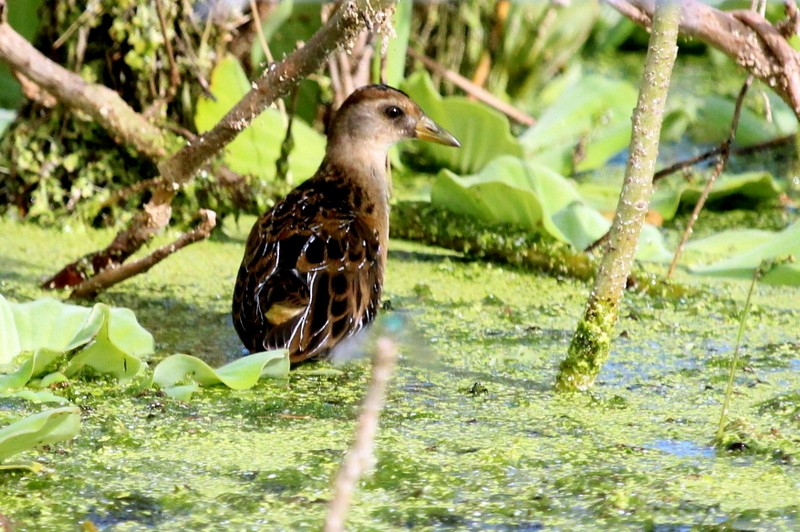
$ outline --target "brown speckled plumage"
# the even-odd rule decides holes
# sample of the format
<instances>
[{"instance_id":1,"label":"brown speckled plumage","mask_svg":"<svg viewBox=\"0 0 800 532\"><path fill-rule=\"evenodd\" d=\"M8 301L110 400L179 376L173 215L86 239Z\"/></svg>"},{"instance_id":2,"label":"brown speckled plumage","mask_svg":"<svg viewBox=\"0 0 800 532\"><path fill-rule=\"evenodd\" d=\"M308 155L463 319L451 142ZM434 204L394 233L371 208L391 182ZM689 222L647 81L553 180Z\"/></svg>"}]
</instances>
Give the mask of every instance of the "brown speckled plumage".
<instances>
[{"instance_id":1,"label":"brown speckled plumage","mask_svg":"<svg viewBox=\"0 0 800 532\"><path fill-rule=\"evenodd\" d=\"M331 124L326 155L318 171L258 220L250 234L235 286L232 311L234 325L244 344L251 352L287 347L292 364L325 357L332 347L373 320L380 302L388 242L389 184L386 172L386 153L390 145L405 138L419 138L451 145L458 145L454 138L434 124L404 93L383 85L373 85L356 90L343 104Z\"/></svg>"}]
</instances>

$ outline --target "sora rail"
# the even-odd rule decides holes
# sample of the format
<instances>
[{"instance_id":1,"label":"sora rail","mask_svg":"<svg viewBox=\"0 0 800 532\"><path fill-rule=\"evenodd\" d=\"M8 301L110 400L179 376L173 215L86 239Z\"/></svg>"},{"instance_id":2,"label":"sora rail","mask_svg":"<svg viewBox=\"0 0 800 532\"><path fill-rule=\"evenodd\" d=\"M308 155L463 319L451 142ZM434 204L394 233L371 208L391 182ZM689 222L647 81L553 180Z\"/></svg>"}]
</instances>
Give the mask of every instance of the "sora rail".
<instances>
[{"instance_id":1,"label":"sora rail","mask_svg":"<svg viewBox=\"0 0 800 532\"><path fill-rule=\"evenodd\" d=\"M287 347L292 365L326 357L335 345L375 319L381 297L389 231L389 178L387 174L387 152L390 146L403 139L419 139L457 147L458 141L429 118L405 93L384 85L369 85L353 92L336 113L330 126L325 157L315 175L297 187L269 211L262 215L251 230L234 289L232 312L234 326L247 349L251 352Z\"/></svg>"}]
</instances>

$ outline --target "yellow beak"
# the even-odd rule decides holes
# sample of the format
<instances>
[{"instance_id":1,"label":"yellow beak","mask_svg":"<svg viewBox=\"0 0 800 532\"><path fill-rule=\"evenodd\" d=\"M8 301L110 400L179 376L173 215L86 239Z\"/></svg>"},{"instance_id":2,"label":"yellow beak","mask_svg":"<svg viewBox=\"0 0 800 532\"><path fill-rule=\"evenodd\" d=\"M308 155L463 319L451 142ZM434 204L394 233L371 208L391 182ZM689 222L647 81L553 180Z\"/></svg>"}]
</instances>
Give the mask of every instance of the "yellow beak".
<instances>
[{"instance_id":1,"label":"yellow beak","mask_svg":"<svg viewBox=\"0 0 800 532\"><path fill-rule=\"evenodd\" d=\"M417 138L424 140L449 146L457 147L461 146L458 140L451 134L442 128L426 115L423 115L417 123L415 130Z\"/></svg>"}]
</instances>

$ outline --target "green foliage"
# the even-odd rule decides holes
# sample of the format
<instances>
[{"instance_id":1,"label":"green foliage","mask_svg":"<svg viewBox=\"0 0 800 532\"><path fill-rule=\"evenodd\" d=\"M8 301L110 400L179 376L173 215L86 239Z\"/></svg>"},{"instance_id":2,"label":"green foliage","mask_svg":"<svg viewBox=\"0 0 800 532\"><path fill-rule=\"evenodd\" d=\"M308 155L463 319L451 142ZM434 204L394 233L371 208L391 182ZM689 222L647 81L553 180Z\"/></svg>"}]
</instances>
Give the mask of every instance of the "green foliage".
<instances>
[{"instance_id":1,"label":"green foliage","mask_svg":"<svg viewBox=\"0 0 800 532\"><path fill-rule=\"evenodd\" d=\"M778 263L766 271L760 282L771 284L778 284L800 286L800 265L795 262L794 258L800 255L800 221L796 221L784 230L777 232L742 230L726 231L705 239L690 243L687 247L687 254L691 259L693 252L705 257L714 257L718 259L708 265L691 267L690 271L696 275L739 278L743 279L752 277L755 270L761 266L762 262L772 260Z\"/></svg>"},{"instance_id":2,"label":"green foliage","mask_svg":"<svg viewBox=\"0 0 800 532\"><path fill-rule=\"evenodd\" d=\"M503 88L512 99L527 99L550 82L554 76L576 55L586 42L599 15L601 5L593 0L576 0L561 6L546 2L512 2L503 33L502 52L496 59L490 81L495 90Z\"/></svg>"},{"instance_id":3,"label":"green foliage","mask_svg":"<svg viewBox=\"0 0 800 532\"><path fill-rule=\"evenodd\" d=\"M165 391L168 395L185 400L201 386L207 386L221 383L234 390L250 389L261 377L267 376L277 378L286 377L290 368L286 350L275 350L262 352L243 357L217 369L213 369L199 358L183 354L172 355L160 363L154 370L153 381ZM179 384L188 380L188 384Z\"/></svg>"},{"instance_id":4,"label":"green foliage","mask_svg":"<svg viewBox=\"0 0 800 532\"><path fill-rule=\"evenodd\" d=\"M233 170L241 174L254 176L261 180L270 181L275 179L276 169L275 163L280 155L280 147L285 135L286 128L280 113L275 109L271 108L264 111L232 142L225 149L225 163ZM210 89L215 99L201 97L197 103L195 122L198 130L202 132L212 128L252 87L237 59L227 55L214 69L212 73ZM295 117L292 131L296 146L301 147L302 153L297 151L289 156L289 171L300 181L312 175L316 170L324 155L325 145L324 137Z\"/></svg>"},{"instance_id":5,"label":"green foliage","mask_svg":"<svg viewBox=\"0 0 800 532\"><path fill-rule=\"evenodd\" d=\"M665 118L664 126L665 140L678 140L687 134L694 143L718 144L727 139L735 107L735 98L713 94L700 97L682 94L679 101L670 101L671 108ZM766 121L764 109L754 110L745 105L742 107L735 140L737 146L744 147L759 144L778 137L794 134L797 130L797 120L794 114L783 101L777 98L770 98L771 121Z\"/></svg>"},{"instance_id":6,"label":"green foliage","mask_svg":"<svg viewBox=\"0 0 800 532\"><path fill-rule=\"evenodd\" d=\"M460 97L441 98L435 89L428 74L424 72L419 72L412 75L403 83L402 87L434 121L452 133L460 142L462 146L458 149L429 143L417 143L415 147L423 157L438 166L443 166L459 173L471 173L480 171L489 161L501 155L522 156L522 150L518 142L511 133L508 122L504 115L479 103Z\"/></svg>"},{"instance_id":7,"label":"green foliage","mask_svg":"<svg viewBox=\"0 0 800 532\"><path fill-rule=\"evenodd\" d=\"M0 393L12 393L32 384L42 388L56 380L65 380L76 375L85 368L90 368L96 373L110 375L123 382L143 376L147 367L143 360L154 353L154 343L152 335L140 326L131 310L122 308L111 308L101 302L90 308L65 304L50 297L22 304L12 303L0 296L0 384ZM250 388L261 376L282 377L289 372L288 360L283 350L252 354L215 371L196 357L180 354L167 357L154 370L154 382L177 395L195 391L175 386L188 377L203 385L222 383L234 389Z\"/></svg>"},{"instance_id":8,"label":"green foliage","mask_svg":"<svg viewBox=\"0 0 800 532\"><path fill-rule=\"evenodd\" d=\"M542 233L561 241L569 243L578 250L584 249L607 231L610 224L598 211L586 204L572 181L543 165L504 155L494 160L476 175L460 177L447 170L441 172L434 183L431 193L431 205L471 216L492 224L509 224L531 232ZM644 260L663 260L670 256L665 247L663 240L654 227L643 232L637 257Z\"/></svg>"},{"instance_id":9,"label":"green foliage","mask_svg":"<svg viewBox=\"0 0 800 532\"><path fill-rule=\"evenodd\" d=\"M9 302L0 294L0 397L14 397L37 402L68 402L64 398L53 394L48 388L75 377L87 367L97 374L112 376L122 383L128 383L138 376L143 385L149 384L144 359L154 353L154 341L152 335L140 326L131 309L112 308L100 302L91 308L65 304L50 297L21 304ZM236 391L250 388L262 377L285 377L289 371L289 362L285 350L275 350L244 357L215 370L196 357L180 354L169 356L156 366L151 380L171 396L186 400L200 387L221 383ZM44 444L71 438L78 434L80 421L79 410L73 406L51 410L26 418L0 430L0 461L15 453Z\"/></svg>"},{"instance_id":10,"label":"green foliage","mask_svg":"<svg viewBox=\"0 0 800 532\"><path fill-rule=\"evenodd\" d=\"M80 432L80 409L75 406L51 409L26 417L0 429L0 462L13 455L23 451L44 445L48 445L73 438ZM7 468L10 466L0 466L0 468Z\"/></svg>"},{"instance_id":11,"label":"green foliage","mask_svg":"<svg viewBox=\"0 0 800 532\"><path fill-rule=\"evenodd\" d=\"M154 353L153 337L138 324L132 312L127 309L113 309L100 302L91 308L65 304L50 298L19 304L10 303L0 295L1 334L5 340L0 346L0 367L6 374L0 376L0 392L20 390L34 378L56 371L67 376L75 375L85 367L91 368L97 372L110 374L123 381L131 379L141 374L145 367L142 358Z\"/></svg>"},{"instance_id":12,"label":"green foliage","mask_svg":"<svg viewBox=\"0 0 800 532\"><path fill-rule=\"evenodd\" d=\"M393 20L393 24L395 32L394 37L389 40L386 55L386 82L392 86L399 86L404 78L406 61L406 56L412 27L413 13L413 0L398 0L395 9Z\"/></svg>"},{"instance_id":13,"label":"green foliage","mask_svg":"<svg viewBox=\"0 0 800 532\"><path fill-rule=\"evenodd\" d=\"M782 192L781 188L770 173L761 171L738 174L722 174L716 181L708 199L711 204L723 204L727 201L755 204L777 200ZM652 197L650 209L656 211L666 220L672 220L680 209L690 208L697 202L705 185L704 181L695 180L688 182L682 179L665 179L658 182ZM582 196L594 207L607 212L613 212L616 206L622 181L622 175L610 180L591 179L581 180L577 185Z\"/></svg>"},{"instance_id":14,"label":"green foliage","mask_svg":"<svg viewBox=\"0 0 800 532\"><path fill-rule=\"evenodd\" d=\"M564 88L559 97L545 110L536 123L521 135L519 140L523 147L526 159L544 164L563 174L567 174L599 168L630 143L630 117L637 98L637 91L630 83L595 75L579 77L576 82Z\"/></svg>"}]
</instances>

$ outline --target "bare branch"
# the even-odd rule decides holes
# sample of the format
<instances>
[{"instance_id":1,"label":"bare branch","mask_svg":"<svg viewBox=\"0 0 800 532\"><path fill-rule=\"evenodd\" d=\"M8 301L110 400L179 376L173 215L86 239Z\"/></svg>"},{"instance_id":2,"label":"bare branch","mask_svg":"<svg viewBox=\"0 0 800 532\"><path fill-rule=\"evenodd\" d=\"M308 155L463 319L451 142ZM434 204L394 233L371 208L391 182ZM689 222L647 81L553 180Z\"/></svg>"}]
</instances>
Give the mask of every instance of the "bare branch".
<instances>
[{"instance_id":1,"label":"bare branch","mask_svg":"<svg viewBox=\"0 0 800 532\"><path fill-rule=\"evenodd\" d=\"M385 401L387 384L395 366L398 348L394 340L387 337L380 337L377 343L377 348L373 361L371 378L367 392L362 405L362 411L359 417L354 441L339 469L334 485L334 495L331 501L323 530L327 532L340 532L345 530L345 519L358 483L361 478L374 464L374 440L377 432L379 416Z\"/></svg>"},{"instance_id":2,"label":"bare branch","mask_svg":"<svg viewBox=\"0 0 800 532\"><path fill-rule=\"evenodd\" d=\"M75 289L69 297L73 298L93 298L100 292L109 287L133 276L147 271L170 255L186 246L201 240L207 239L216 225L216 214L213 210L202 209L199 213L201 217L200 223L192 230L185 233L172 243L161 247L142 259L123 264L117 267L105 269Z\"/></svg>"},{"instance_id":3,"label":"bare branch","mask_svg":"<svg viewBox=\"0 0 800 532\"><path fill-rule=\"evenodd\" d=\"M117 143L133 147L148 158L157 161L166 156L168 139L161 130L131 108L116 92L102 85L89 83L78 75L62 67L45 56L4 21L0 25L0 59L8 63L11 68L21 73L64 104L89 115L101 125Z\"/></svg>"},{"instance_id":4,"label":"bare branch","mask_svg":"<svg viewBox=\"0 0 800 532\"><path fill-rule=\"evenodd\" d=\"M681 16L680 31L683 36L697 39L711 45L720 50L774 90L790 107L800 119L800 56L774 26L761 15L751 10L744 10L727 12L716 9L697 0L681 0ZM657 0L604 0L609 4L641 26L649 27Z\"/></svg>"},{"instance_id":5,"label":"bare branch","mask_svg":"<svg viewBox=\"0 0 800 532\"><path fill-rule=\"evenodd\" d=\"M416 51L409 47L407 51L408 56L421 62L430 70L437 74L441 75L444 79L458 87L477 99L503 113L511 119L525 126L531 126L535 124L535 119L496 97L488 91L477 85L468 79L453 71L448 69L432 59Z\"/></svg>"},{"instance_id":6,"label":"bare branch","mask_svg":"<svg viewBox=\"0 0 800 532\"><path fill-rule=\"evenodd\" d=\"M674 272L687 242L692 232L694 223L696 222L703 207L717 178L723 170L730 156L730 148L734 141L739 122L741 111L746 94L753 81L753 75L751 74L744 83L737 98L736 104L727 139L721 144L719 158L695 206L684 231L680 242L676 249L666 277L669 279Z\"/></svg>"}]
</instances>

